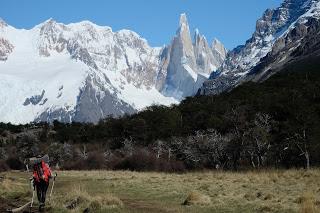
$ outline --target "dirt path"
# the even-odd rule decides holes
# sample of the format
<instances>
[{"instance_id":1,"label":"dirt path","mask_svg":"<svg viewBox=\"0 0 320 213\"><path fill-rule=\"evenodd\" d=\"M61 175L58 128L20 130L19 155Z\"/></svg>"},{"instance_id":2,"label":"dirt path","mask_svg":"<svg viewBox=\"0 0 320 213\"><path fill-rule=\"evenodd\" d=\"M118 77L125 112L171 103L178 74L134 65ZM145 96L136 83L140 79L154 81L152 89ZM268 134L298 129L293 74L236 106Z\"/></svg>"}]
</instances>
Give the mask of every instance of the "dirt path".
<instances>
[{"instance_id":1,"label":"dirt path","mask_svg":"<svg viewBox=\"0 0 320 213\"><path fill-rule=\"evenodd\" d=\"M29 208L19 213L40 213L38 209L38 207L32 207L30 210ZM9 209L13 209L11 208L7 208L1 209L3 207L0 207L0 211L2 213L8 212L6 211ZM52 209L48 208L44 210L43 209L42 213L50 212L50 210ZM15 206L14 208L16 208Z\"/></svg>"},{"instance_id":2,"label":"dirt path","mask_svg":"<svg viewBox=\"0 0 320 213\"><path fill-rule=\"evenodd\" d=\"M1 212L5 212L9 209L11 209L19 207L20 205L24 205L21 202L13 200L10 200L0 197L0 212L3 213Z\"/></svg>"}]
</instances>

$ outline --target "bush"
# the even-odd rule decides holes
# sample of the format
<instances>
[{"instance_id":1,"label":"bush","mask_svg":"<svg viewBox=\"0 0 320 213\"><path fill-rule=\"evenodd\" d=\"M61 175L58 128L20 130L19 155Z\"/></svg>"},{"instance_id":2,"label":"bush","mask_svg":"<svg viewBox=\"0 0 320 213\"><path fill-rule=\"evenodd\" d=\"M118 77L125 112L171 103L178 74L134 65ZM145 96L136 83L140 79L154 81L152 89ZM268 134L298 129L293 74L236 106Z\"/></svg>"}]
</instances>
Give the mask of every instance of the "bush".
<instances>
[{"instance_id":1,"label":"bush","mask_svg":"<svg viewBox=\"0 0 320 213\"><path fill-rule=\"evenodd\" d=\"M63 164L63 169L70 170L92 170L105 169L106 167L105 163L105 159L102 153L94 152L90 153L87 159L82 159L82 158L75 161L69 161Z\"/></svg>"},{"instance_id":2,"label":"bush","mask_svg":"<svg viewBox=\"0 0 320 213\"><path fill-rule=\"evenodd\" d=\"M69 170L85 170L85 160L81 159L79 159L77 160L67 161L63 163L62 168L62 169Z\"/></svg>"},{"instance_id":3,"label":"bush","mask_svg":"<svg viewBox=\"0 0 320 213\"><path fill-rule=\"evenodd\" d=\"M180 161L174 161L176 160L168 161L164 159L157 159L156 163L157 167L158 168L155 168L156 171L165 172L182 172L186 171L186 166L185 166L184 162Z\"/></svg>"},{"instance_id":4,"label":"bush","mask_svg":"<svg viewBox=\"0 0 320 213\"><path fill-rule=\"evenodd\" d=\"M16 170L20 170L24 168L26 166L16 157L9 157L6 161L6 163L9 167L11 169Z\"/></svg>"},{"instance_id":5,"label":"bush","mask_svg":"<svg viewBox=\"0 0 320 213\"><path fill-rule=\"evenodd\" d=\"M90 170L101 169L105 168L105 159L102 153L93 152L92 154L91 152L85 162L86 164L87 169Z\"/></svg>"},{"instance_id":6,"label":"bush","mask_svg":"<svg viewBox=\"0 0 320 213\"><path fill-rule=\"evenodd\" d=\"M155 167L155 160L153 156L151 155L146 151L142 149L135 151L131 156L129 156L124 158L124 160L119 163L119 164L115 166L115 169L123 170L140 171L148 171Z\"/></svg>"},{"instance_id":7,"label":"bush","mask_svg":"<svg viewBox=\"0 0 320 213\"><path fill-rule=\"evenodd\" d=\"M5 161L1 160L0 163L0 172L3 172L9 170L9 167Z\"/></svg>"}]
</instances>

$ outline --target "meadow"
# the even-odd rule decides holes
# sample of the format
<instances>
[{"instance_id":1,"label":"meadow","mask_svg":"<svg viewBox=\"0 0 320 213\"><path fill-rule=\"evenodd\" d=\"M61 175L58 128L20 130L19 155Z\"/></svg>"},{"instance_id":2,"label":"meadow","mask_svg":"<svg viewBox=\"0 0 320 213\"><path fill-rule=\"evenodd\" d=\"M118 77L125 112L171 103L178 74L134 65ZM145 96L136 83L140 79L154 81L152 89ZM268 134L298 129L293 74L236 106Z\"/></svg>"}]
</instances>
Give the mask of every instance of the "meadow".
<instances>
[{"instance_id":1,"label":"meadow","mask_svg":"<svg viewBox=\"0 0 320 213\"><path fill-rule=\"evenodd\" d=\"M193 172L178 174L173 174L150 172L108 171L59 171L54 190L51 199L47 198L46 212L167 212L249 212L283 212L320 213L320 170L273 170L267 171L227 172L219 171ZM30 174L25 172L12 171L0 173L0 212L4 212L8 208L19 206L31 200L32 192L29 182Z\"/></svg>"}]
</instances>

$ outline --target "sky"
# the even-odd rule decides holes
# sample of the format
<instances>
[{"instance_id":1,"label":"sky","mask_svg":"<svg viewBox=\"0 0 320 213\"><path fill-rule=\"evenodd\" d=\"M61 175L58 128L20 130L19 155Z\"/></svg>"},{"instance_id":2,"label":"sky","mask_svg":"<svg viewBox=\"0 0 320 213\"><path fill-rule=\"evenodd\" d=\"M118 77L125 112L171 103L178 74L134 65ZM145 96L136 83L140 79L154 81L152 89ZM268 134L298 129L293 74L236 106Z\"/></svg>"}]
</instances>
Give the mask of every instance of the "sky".
<instances>
[{"instance_id":1,"label":"sky","mask_svg":"<svg viewBox=\"0 0 320 213\"><path fill-rule=\"evenodd\" d=\"M9 24L17 28L29 29L38 24L50 18L54 19L65 24L88 20L99 25L112 27L113 31L117 31L123 29L133 30L141 36L147 39L151 46L162 46L170 43L178 27L180 13L186 13L187 15L191 32L198 28L201 34L204 34L210 43L215 37L222 41L229 50L239 45L244 44L247 39L249 39L254 31L256 20L260 17L267 8L274 8L280 5L281 0L1 0L0 17Z\"/></svg>"}]
</instances>

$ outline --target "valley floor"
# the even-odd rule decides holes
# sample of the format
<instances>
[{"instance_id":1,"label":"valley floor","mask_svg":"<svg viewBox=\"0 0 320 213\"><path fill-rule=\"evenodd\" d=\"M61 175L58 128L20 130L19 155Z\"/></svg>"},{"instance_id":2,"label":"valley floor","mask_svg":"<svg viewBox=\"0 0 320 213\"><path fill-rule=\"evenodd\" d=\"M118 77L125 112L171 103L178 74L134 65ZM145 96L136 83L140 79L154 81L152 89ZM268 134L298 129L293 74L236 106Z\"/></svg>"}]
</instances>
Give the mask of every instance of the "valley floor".
<instances>
[{"instance_id":1,"label":"valley floor","mask_svg":"<svg viewBox=\"0 0 320 213\"><path fill-rule=\"evenodd\" d=\"M150 172L144 173L121 171L59 171L51 201L47 204L47 212L82 212L86 209L90 212L195 212L286 212L320 212L320 170L282 170L276 171L242 172L237 173L231 172L198 172L179 174L170 174ZM31 174L15 171L11 172L0 173L0 212L4 212L8 208L18 206L30 201L32 194L28 181ZM68 205L73 206L73 210L66 209ZM51 185L47 193L50 193Z\"/></svg>"}]
</instances>

